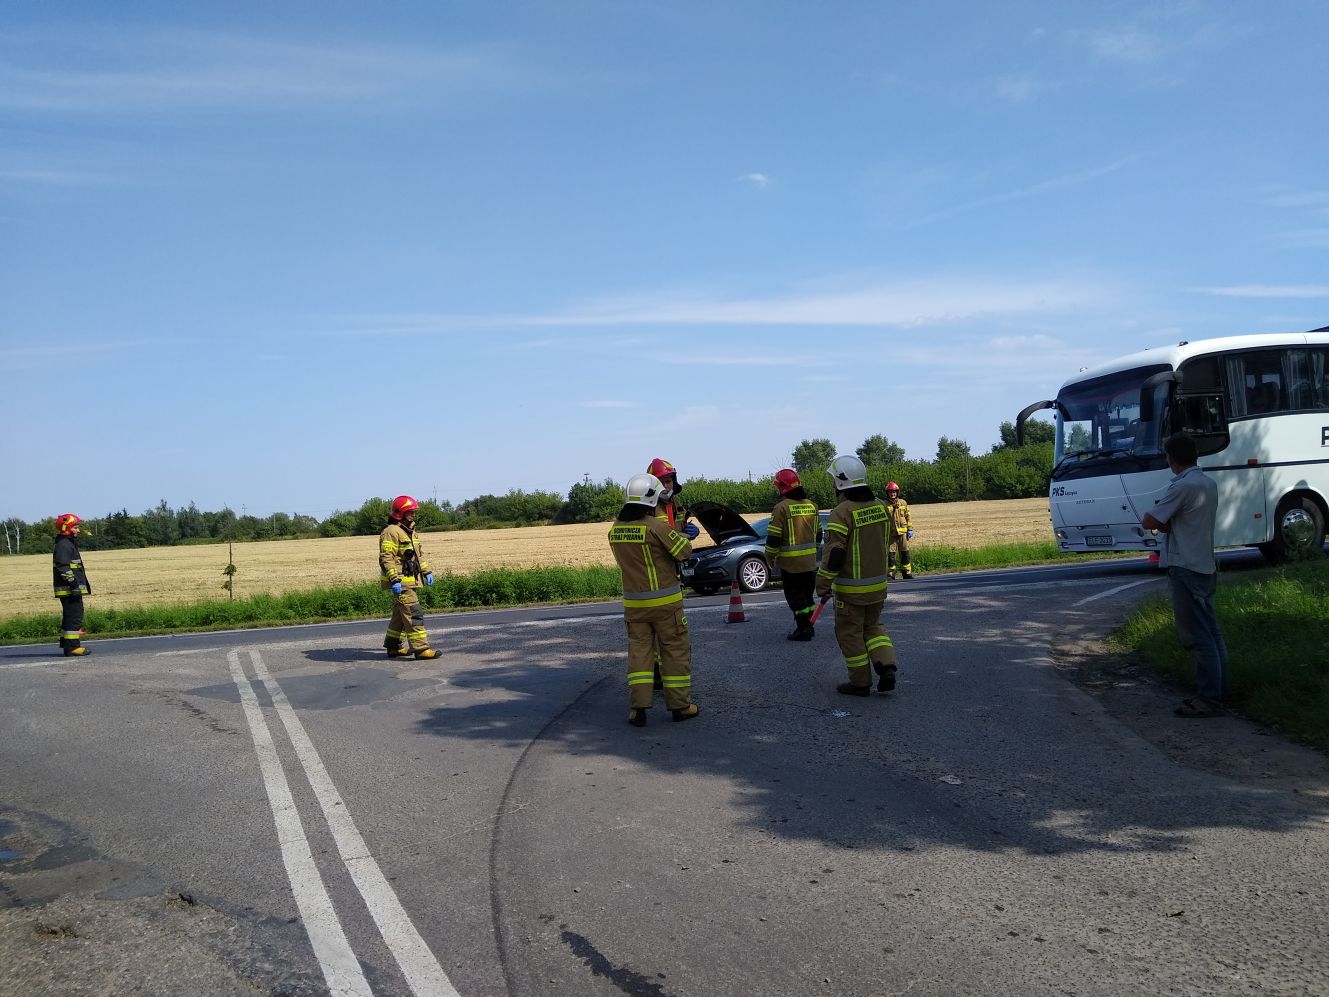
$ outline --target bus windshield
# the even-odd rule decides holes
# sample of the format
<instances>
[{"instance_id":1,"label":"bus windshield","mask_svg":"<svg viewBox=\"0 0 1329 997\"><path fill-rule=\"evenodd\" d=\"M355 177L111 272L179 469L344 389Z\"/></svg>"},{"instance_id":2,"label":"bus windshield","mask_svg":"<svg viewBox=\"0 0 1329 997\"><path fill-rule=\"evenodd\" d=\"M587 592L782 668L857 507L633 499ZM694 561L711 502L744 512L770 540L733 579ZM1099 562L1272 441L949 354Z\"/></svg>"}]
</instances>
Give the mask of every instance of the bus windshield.
<instances>
[{"instance_id":1,"label":"bus windshield","mask_svg":"<svg viewBox=\"0 0 1329 997\"><path fill-rule=\"evenodd\" d=\"M1171 368L1162 364L1120 372L1065 386L1058 395L1058 414L1054 465L1122 454L1156 454L1162 451L1162 422L1169 384L1163 383L1155 387L1154 418L1141 421L1141 386L1151 375Z\"/></svg>"}]
</instances>

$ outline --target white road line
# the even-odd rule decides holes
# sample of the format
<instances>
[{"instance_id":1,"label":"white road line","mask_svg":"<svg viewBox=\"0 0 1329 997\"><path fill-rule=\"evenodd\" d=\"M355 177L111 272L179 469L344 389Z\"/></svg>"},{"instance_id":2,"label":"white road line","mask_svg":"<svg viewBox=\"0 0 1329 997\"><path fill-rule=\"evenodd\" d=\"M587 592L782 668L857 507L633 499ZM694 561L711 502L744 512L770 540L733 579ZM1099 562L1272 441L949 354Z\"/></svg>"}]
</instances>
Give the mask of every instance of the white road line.
<instances>
[{"instance_id":1,"label":"white road line","mask_svg":"<svg viewBox=\"0 0 1329 997\"><path fill-rule=\"evenodd\" d=\"M1101 598L1104 598L1140 585L1160 580L1157 578L1146 578L1118 586L1087 597L1072 604L1072 608L1078 607Z\"/></svg>"},{"instance_id":2,"label":"white road line","mask_svg":"<svg viewBox=\"0 0 1329 997\"><path fill-rule=\"evenodd\" d=\"M386 943L396 959L412 991L419 997L459 997L458 993L401 905L395 893L372 856L312 743L281 688L267 670L258 651L250 650L249 654L256 676L263 681L320 805L341 857L361 894Z\"/></svg>"},{"instance_id":3,"label":"white road line","mask_svg":"<svg viewBox=\"0 0 1329 997\"><path fill-rule=\"evenodd\" d=\"M339 921L316 865L269 729L253 689L240 664L237 651L229 651L227 659L250 730L273 816L283 860L304 926L331 993L340 997L372 997L372 992Z\"/></svg>"}]
</instances>

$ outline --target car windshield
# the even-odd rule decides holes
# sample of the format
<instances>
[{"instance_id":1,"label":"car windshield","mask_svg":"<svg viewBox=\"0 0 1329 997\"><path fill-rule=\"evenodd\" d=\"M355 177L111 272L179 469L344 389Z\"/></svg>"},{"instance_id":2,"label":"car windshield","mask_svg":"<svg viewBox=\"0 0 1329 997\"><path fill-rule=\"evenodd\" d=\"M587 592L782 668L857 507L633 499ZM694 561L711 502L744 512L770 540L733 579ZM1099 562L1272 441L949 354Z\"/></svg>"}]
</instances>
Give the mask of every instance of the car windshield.
<instances>
[{"instance_id":1,"label":"car windshield","mask_svg":"<svg viewBox=\"0 0 1329 997\"><path fill-rule=\"evenodd\" d=\"M769 517L750 524L753 530L763 541L767 536L770 522L770 518Z\"/></svg>"}]
</instances>

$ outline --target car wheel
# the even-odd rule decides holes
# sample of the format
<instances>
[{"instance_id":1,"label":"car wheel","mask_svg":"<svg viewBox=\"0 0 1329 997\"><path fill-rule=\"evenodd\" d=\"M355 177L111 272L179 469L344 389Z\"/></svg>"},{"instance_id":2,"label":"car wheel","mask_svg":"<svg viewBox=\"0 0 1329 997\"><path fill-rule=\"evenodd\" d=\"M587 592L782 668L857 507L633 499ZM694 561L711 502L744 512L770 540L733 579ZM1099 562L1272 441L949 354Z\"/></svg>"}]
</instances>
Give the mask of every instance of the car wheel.
<instances>
[{"instance_id":1,"label":"car wheel","mask_svg":"<svg viewBox=\"0 0 1329 997\"><path fill-rule=\"evenodd\" d=\"M756 592L765 588L770 581L770 571L764 559L756 554L743 559L739 564L737 570L737 577L741 589L745 592Z\"/></svg>"},{"instance_id":2,"label":"car wheel","mask_svg":"<svg viewBox=\"0 0 1329 997\"><path fill-rule=\"evenodd\" d=\"M703 585L696 585L692 586L693 590L699 595L706 596L710 596L716 594L719 590L719 585L705 584Z\"/></svg>"},{"instance_id":3,"label":"car wheel","mask_svg":"<svg viewBox=\"0 0 1329 997\"><path fill-rule=\"evenodd\" d=\"M1324 542L1325 526L1323 515L1314 500L1290 495L1279 504L1274 520L1274 536L1272 541L1259 547L1268 562L1275 564L1306 555L1321 548Z\"/></svg>"}]
</instances>

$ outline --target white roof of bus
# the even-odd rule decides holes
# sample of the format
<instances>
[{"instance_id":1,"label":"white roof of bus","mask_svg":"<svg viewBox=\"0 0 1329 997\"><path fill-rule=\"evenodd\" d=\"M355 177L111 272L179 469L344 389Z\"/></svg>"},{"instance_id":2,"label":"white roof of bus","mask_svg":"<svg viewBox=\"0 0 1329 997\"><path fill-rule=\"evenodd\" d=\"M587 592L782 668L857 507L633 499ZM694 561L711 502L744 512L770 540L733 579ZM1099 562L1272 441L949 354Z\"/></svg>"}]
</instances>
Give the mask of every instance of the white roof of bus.
<instances>
[{"instance_id":1,"label":"white roof of bus","mask_svg":"<svg viewBox=\"0 0 1329 997\"><path fill-rule=\"evenodd\" d=\"M1151 349L1124 356L1092 368L1086 368L1064 382L1061 388L1093 378L1133 368L1162 364L1174 369L1187 358L1208 353L1266 347L1297 345L1329 345L1329 332L1315 331L1310 332L1255 334L1194 341Z\"/></svg>"}]
</instances>

